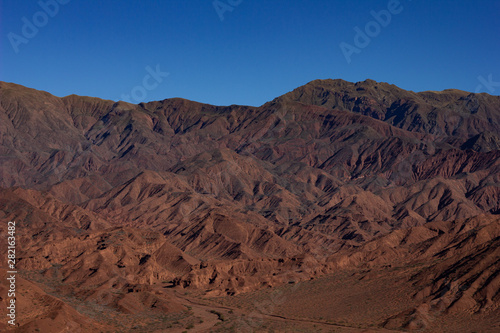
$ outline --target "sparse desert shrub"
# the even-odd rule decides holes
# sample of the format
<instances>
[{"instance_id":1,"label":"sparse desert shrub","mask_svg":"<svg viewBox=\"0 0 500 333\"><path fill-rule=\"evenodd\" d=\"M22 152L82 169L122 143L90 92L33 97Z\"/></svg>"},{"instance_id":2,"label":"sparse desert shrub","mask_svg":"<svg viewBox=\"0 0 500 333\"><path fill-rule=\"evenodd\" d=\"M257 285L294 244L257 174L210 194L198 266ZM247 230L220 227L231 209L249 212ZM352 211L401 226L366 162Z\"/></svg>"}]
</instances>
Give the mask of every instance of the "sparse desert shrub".
<instances>
[{"instance_id":1,"label":"sparse desert shrub","mask_svg":"<svg viewBox=\"0 0 500 333\"><path fill-rule=\"evenodd\" d=\"M219 320L224 321L225 321L225 318L223 314L215 310L211 310L210 312L217 315Z\"/></svg>"}]
</instances>

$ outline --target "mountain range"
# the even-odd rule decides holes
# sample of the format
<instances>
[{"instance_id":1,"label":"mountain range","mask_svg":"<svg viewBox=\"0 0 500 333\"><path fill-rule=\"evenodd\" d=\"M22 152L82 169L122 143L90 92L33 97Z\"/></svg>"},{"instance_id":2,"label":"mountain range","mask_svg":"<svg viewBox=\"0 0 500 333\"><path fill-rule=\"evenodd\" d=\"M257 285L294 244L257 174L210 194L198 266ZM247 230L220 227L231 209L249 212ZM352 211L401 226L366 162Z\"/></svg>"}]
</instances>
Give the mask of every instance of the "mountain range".
<instances>
[{"instance_id":1,"label":"mountain range","mask_svg":"<svg viewBox=\"0 0 500 333\"><path fill-rule=\"evenodd\" d=\"M338 80L315 80L258 107L236 105L215 106L177 98L137 104L72 95L61 98L12 83L0 82L0 210L2 235L7 232L7 221L17 221L20 304L18 332L64 332L70 329L85 332L277 331L325 331L378 332L410 330L437 332L497 332L500 328L500 96L454 90L414 92L371 80L354 83ZM7 282L1 281L0 292L4 306ZM6 250L6 236L0 242Z\"/></svg>"}]
</instances>

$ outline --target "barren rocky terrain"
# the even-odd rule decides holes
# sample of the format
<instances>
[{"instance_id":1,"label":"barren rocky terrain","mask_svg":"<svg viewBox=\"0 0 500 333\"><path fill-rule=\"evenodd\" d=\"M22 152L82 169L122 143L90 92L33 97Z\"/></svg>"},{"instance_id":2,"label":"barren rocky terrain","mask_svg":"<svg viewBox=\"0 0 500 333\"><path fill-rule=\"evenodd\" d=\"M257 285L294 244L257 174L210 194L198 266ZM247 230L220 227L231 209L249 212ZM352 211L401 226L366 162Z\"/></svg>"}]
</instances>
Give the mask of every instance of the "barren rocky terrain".
<instances>
[{"instance_id":1,"label":"barren rocky terrain","mask_svg":"<svg viewBox=\"0 0 500 333\"><path fill-rule=\"evenodd\" d=\"M18 332L245 332L500 332L500 97L455 90L413 92L370 80L354 83L338 80L315 80L259 107L209 105L177 98L136 105L73 95L61 98L12 83L0 82L0 207L1 253L6 253L7 221L16 221L17 228ZM5 318L7 281L0 282L0 315ZM0 331L10 330L5 320L0 322ZM5 259L1 263L2 277L7 268Z\"/></svg>"}]
</instances>

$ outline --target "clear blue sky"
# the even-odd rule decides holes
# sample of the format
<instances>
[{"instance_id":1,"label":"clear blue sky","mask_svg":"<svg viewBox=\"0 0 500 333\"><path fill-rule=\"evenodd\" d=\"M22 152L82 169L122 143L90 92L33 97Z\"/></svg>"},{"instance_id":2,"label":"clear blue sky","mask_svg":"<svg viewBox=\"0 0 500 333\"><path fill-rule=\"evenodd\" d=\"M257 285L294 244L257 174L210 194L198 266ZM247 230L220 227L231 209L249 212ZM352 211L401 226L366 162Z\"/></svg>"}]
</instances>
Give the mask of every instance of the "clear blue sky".
<instances>
[{"instance_id":1,"label":"clear blue sky","mask_svg":"<svg viewBox=\"0 0 500 333\"><path fill-rule=\"evenodd\" d=\"M473 1L459 0L430 1L420 0L401 0L398 7L390 0L341 1L327 0L300 1L294 0L219 0L227 9L220 18L212 0L105 0L42 0L43 3L61 3L56 14L52 4L44 10L36 0L0 0L0 79L47 91L57 96L76 94L119 100L128 94L133 102L147 101L178 97L219 105L239 104L259 105L314 79L337 78L355 82L368 78L395 84L405 89L416 91L455 88L470 91L476 90L500 95L500 0ZM390 23L377 24L370 11L387 10L388 6L393 9ZM349 64L340 47L343 42L357 48L358 53L351 54ZM371 36L369 43L361 39L355 44L356 26L365 33L367 25ZM170 74L157 76L158 82L148 75L147 67L154 71L158 64L160 71ZM483 85L490 75L494 85ZM36 33L28 28L33 23L38 25Z\"/></svg>"}]
</instances>

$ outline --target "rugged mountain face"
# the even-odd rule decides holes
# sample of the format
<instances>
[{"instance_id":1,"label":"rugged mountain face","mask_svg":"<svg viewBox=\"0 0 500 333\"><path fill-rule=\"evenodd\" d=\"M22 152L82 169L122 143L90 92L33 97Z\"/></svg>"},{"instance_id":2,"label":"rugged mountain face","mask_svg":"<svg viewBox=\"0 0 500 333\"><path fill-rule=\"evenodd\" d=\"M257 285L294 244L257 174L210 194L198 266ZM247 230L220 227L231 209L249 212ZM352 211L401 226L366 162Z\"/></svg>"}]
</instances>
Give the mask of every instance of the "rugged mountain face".
<instances>
[{"instance_id":1,"label":"rugged mountain face","mask_svg":"<svg viewBox=\"0 0 500 333\"><path fill-rule=\"evenodd\" d=\"M463 148L488 151L498 149L499 139L498 133L500 108L499 103L500 97L486 94L477 94L451 89L439 92L431 91L417 93L403 90L393 85L367 80L362 82L352 83L341 80L316 80L270 102L296 101L309 105L317 105L333 109L346 110L369 116L400 128L414 132L429 133L455 146L465 144ZM481 144L475 147L475 142L480 140Z\"/></svg>"},{"instance_id":2,"label":"rugged mountain face","mask_svg":"<svg viewBox=\"0 0 500 333\"><path fill-rule=\"evenodd\" d=\"M186 301L171 294L180 287L205 292L207 296L240 294L293 281L304 281L337 271L425 263L421 270L407 277L414 306L386 315L379 327L432 328L432 322L418 314L445 299L436 314L445 317L449 308L483 315L499 310L498 248L500 201L500 97L454 90L415 93L370 80L354 83L337 80L316 80L259 107L206 105L179 98L135 105L72 95L62 98L10 83L0 82L0 215L5 220L16 220L23 246L18 260L27 280L38 283L59 298L64 309L96 302L120 314L146 312L154 305L156 314L180 312ZM28 315L25 320L26 329L36 326L40 320ZM89 326L103 324L88 313ZM84 327L82 319L73 313L74 325ZM104 326L116 327L109 313ZM141 324L155 325L152 318Z\"/></svg>"}]
</instances>

